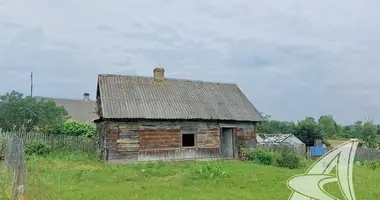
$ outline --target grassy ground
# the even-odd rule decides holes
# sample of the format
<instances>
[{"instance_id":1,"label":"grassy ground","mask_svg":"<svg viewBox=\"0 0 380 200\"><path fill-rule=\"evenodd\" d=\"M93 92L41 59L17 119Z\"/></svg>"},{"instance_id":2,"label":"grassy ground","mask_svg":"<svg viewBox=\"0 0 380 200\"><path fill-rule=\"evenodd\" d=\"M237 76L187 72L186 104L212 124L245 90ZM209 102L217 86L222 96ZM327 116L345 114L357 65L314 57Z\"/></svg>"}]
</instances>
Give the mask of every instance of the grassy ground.
<instances>
[{"instance_id":1,"label":"grassy ground","mask_svg":"<svg viewBox=\"0 0 380 200\"><path fill-rule=\"evenodd\" d=\"M7 181L5 180L7 180L5 174L6 176L6 173L3 167L3 163L0 162L0 199L6 199L5 189Z\"/></svg>"},{"instance_id":2,"label":"grassy ground","mask_svg":"<svg viewBox=\"0 0 380 200\"><path fill-rule=\"evenodd\" d=\"M37 157L28 158L29 171L28 176L28 193L37 199L47 199L57 195L59 199L68 200L82 199L97 200L142 199L146 200L175 199L187 200L230 199L287 199L290 193L286 185L287 179L297 174L303 173L305 169L292 170L241 162L233 161L219 163L215 161L210 162L155 163L127 165L105 165L95 159L79 154L55 154L45 158ZM354 182L357 199L378 199L380 195L378 188L380 182L379 169L374 170L363 167L356 167L354 173ZM339 190L337 184L332 183L326 186L326 190L331 192L339 197Z\"/></svg>"},{"instance_id":3,"label":"grassy ground","mask_svg":"<svg viewBox=\"0 0 380 200\"><path fill-rule=\"evenodd\" d=\"M344 140L328 140L328 142L332 145L330 146L335 147L343 143L348 141L348 139Z\"/></svg>"}]
</instances>

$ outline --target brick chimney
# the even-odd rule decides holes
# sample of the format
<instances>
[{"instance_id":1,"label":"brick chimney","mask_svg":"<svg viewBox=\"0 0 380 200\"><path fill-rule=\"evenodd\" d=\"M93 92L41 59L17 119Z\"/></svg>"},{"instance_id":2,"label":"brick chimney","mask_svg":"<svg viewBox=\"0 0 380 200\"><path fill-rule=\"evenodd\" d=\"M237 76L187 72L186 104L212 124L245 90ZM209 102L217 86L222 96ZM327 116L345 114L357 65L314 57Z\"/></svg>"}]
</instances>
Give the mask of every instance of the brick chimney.
<instances>
[{"instance_id":1,"label":"brick chimney","mask_svg":"<svg viewBox=\"0 0 380 200\"><path fill-rule=\"evenodd\" d=\"M164 80L165 76L164 75L165 69L163 68L155 68L153 71L153 75L155 80L160 82Z\"/></svg>"},{"instance_id":2,"label":"brick chimney","mask_svg":"<svg viewBox=\"0 0 380 200\"><path fill-rule=\"evenodd\" d=\"M84 93L83 95L83 99L84 101L88 101L91 99L89 98L90 94L88 93Z\"/></svg>"}]
</instances>

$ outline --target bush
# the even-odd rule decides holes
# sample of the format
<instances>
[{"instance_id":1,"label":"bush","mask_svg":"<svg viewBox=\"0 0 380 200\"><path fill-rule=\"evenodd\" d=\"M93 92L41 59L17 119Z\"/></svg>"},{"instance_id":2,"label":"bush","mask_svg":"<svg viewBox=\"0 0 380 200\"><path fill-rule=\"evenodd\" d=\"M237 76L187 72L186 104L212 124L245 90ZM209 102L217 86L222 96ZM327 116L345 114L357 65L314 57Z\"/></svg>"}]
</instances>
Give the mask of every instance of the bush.
<instances>
[{"instance_id":1,"label":"bush","mask_svg":"<svg viewBox=\"0 0 380 200\"><path fill-rule=\"evenodd\" d=\"M49 154L51 151L51 147L45 143L44 142L36 141L31 143L30 143L25 146L25 153L28 155L38 155L43 156Z\"/></svg>"},{"instance_id":2,"label":"bush","mask_svg":"<svg viewBox=\"0 0 380 200\"><path fill-rule=\"evenodd\" d=\"M255 163L267 165L271 165L275 163L275 160L276 154L272 152L266 151L268 150L259 149L255 151L252 151L247 157L248 160L253 162Z\"/></svg>"},{"instance_id":3,"label":"bush","mask_svg":"<svg viewBox=\"0 0 380 200\"><path fill-rule=\"evenodd\" d=\"M363 162L364 166L365 166L373 170L374 170L380 167L380 160L375 160L373 161L365 161Z\"/></svg>"},{"instance_id":4,"label":"bush","mask_svg":"<svg viewBox=\"0 0 380 200\"><path fill-rule=\"evenodd\" d=\"M357 147L360 148L365 147L365 143L361 140L360 139Z\"/></svg>"},{"instance_id":5,"label":"bush","mask_svg":"<svg viewBox=\"0 0 380 200\"><path fill-rule=\"evenodd\" d=\"M4 139L0 139L0 160L1 162L4 158L3 157L6 146L6 140Z\"/></svg>"},{"instance_id":6,"label":"bush","mask_svg":"<svg viewBox=\"0 0 380 200\"><path fill-rule=\"evenodd\" d=\"M324 140L323 139L322 144L326 145L326 147L331 147L331 143L326 140Z\"/></svg>"},{"instance_id":7,"label":"bush","mask_svg":"<svg viewBox=\"0 0 380 200\"><path fill-rule=\"evenodd\" d=\"M89 138L96 136L96 127L89 123L80 122L69 119L62 124L60 125L58 125L52 128L51 129L48 133L58 134L74 136L81 136Z\"/></svg>"},{"instance_id":8,"label":"bush","mask_svg":"<svg viewBox=\"0 0 380 200\"><path fill-rule=\"evenodd\" d=\"M279 167L294 169L302 167L302 161L301 157L296 154L295 152L291 151L282 151L276 159L276 162Z\"/></svg>"}]
</instances>

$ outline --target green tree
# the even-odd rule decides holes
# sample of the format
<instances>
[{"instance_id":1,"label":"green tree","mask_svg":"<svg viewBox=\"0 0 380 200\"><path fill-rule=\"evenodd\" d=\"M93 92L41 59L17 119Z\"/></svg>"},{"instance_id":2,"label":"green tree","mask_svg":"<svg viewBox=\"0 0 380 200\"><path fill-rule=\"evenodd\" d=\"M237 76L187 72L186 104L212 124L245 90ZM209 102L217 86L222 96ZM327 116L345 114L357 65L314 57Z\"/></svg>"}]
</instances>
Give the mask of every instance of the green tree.
<instances>
[{"instance_id":1,"label":"green tree","mask_svg":"<svg viewBox=\"0 0 380 200\"><path fill-rule=\"evenodd\" d=\"M291 133L293 132L294 122L279 121L270 119L266 121L265 121L258 125L258 131L261 133L272 134L276 134L280 133L282 134Z\"/></svg>"},{"instance_id":2,"label":"green tree","mask_svg":"<svg viewBox=\"0 0 380 200\"><path fill-rule=\"evenodd\" d=\"M335 121L331 115L324 115L319 118L318 123L321 127L322 131L322 134L327 138L332 138L338 134L338 129L337 125Z\"/></svg>"},{"instance_id":3,"label":"green tree","mask_svg":"<svg viewBox=\"0 0 380 200\"><path fill-rule=\"evenodd\" d=\"M322 139L323 141L322 131L320 125L311 117L307 117L306 119L299 121L297 125L295 126L294 135L297 137L308 146L313 146L314 144L315 139Z\"/></svg>"},{"instance_id":4,"label":"green tree","mask_svg":"<svg viewBox=\"0 0 380 200\"><path fill-rule=\"evenodd\" d=\"M261 114L264 116L265 120L265 121L258 124L257 127L257 131L261 133L271 134L284 133L292 133L294 128L294 122L280 121L271 119L271 116L267 114Z\"/></svg>"},{"instance_id":5,"label":"green tree","mask_svg":"<svg viewBox=\"0 0 380 200\"><path fill-rule=\"evenodd\" d=\"M355 132L355 131L352 126L342 126L342 131L340 135L341 137L346 138L357 138Z\"/></svg>"},{"instance_id":6,"label":"green tree","mask_svg":"<svg viewBox=\"0 0 380 200\"><path fill-rule=\"evenodd\" d=\"M377 129L376 125L372 124L374 123L369 121L365 123L364 123L361 135L366 147L371 148L377 148L378 144Z\"/></svg>"},{"instance_id":7,"label":"green tree","mask_svg":"<svg viewBox=\"0 0 380 200\"><path fill-rule=\"evenodd\" d=\"M354 132L355 138L362 138L362 137L361 133L362 135L363 126L363 122L361 121L356 121L354 125Z\"/></svg>"},{"instance_id":8,"label":"green tree","mask_svg":"<svg viewBox=\"0 0 380 200\"><path fill-rule=\"evenodd\" d=\"M0 96L0 128L4 131L27 131L25 132L43 130L49 127L53 127L63 123L68 117L67 111L62 107L56 106L54 101L43 101L45 100L38 101L34 98L29 96L25 97L24 98L23 94L16 91L13 91Z\"/></svg>"}]
</instances>

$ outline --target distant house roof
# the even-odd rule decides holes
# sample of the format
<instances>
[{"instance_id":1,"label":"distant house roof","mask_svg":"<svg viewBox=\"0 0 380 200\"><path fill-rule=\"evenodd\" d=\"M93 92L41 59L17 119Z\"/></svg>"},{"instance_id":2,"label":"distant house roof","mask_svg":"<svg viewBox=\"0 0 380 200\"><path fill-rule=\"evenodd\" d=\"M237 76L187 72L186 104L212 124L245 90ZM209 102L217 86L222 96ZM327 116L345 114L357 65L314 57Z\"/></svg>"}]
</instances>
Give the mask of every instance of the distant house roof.
<instances>
[{"instance_id":1,"label":"distant house roof","mask_svg":"<svg viewBox=\"0 0 380 200\"><path fill-rule=\"evenodd\" d=\"M257 143L262 144L268 143L277 144L286 143L295 145L300 144L305 144L295 136L292 134L258 134L257 133L256 138Z\"/></svg>"},{"instance_id":2,"label":"distant house roof","mask_svg":"<svg viewBox=\"0 0 380 200\"><path fill-rule=\"evenodd\" d=\"M262 121L263 117L261 115L242 92L236 84L208 82L166 78L160 81L153 77L146 77L115 75L98 75L97 95L100 96L101 103L102 117L106 119L191 119L218 120L251 121Z\"/></svg>"},{"instance_id":3,"label":"distant house roof","mask_svg":"<svg viewBox=\"0 0 380 200\"><path fill-rule=\"evenodd\" d=\"M73 99L56 98L46 97L36 97L34 98L40 99L51 100L55 101L56 105L61 106L63 106L71 117L71 119L82 122L94 122L92 121L98 117L98 116L95 111L96 106L96 102L94 101L83 99L85 100ZM89 94L84 94L87 95Z\"/></svg>"}]
</instances>

